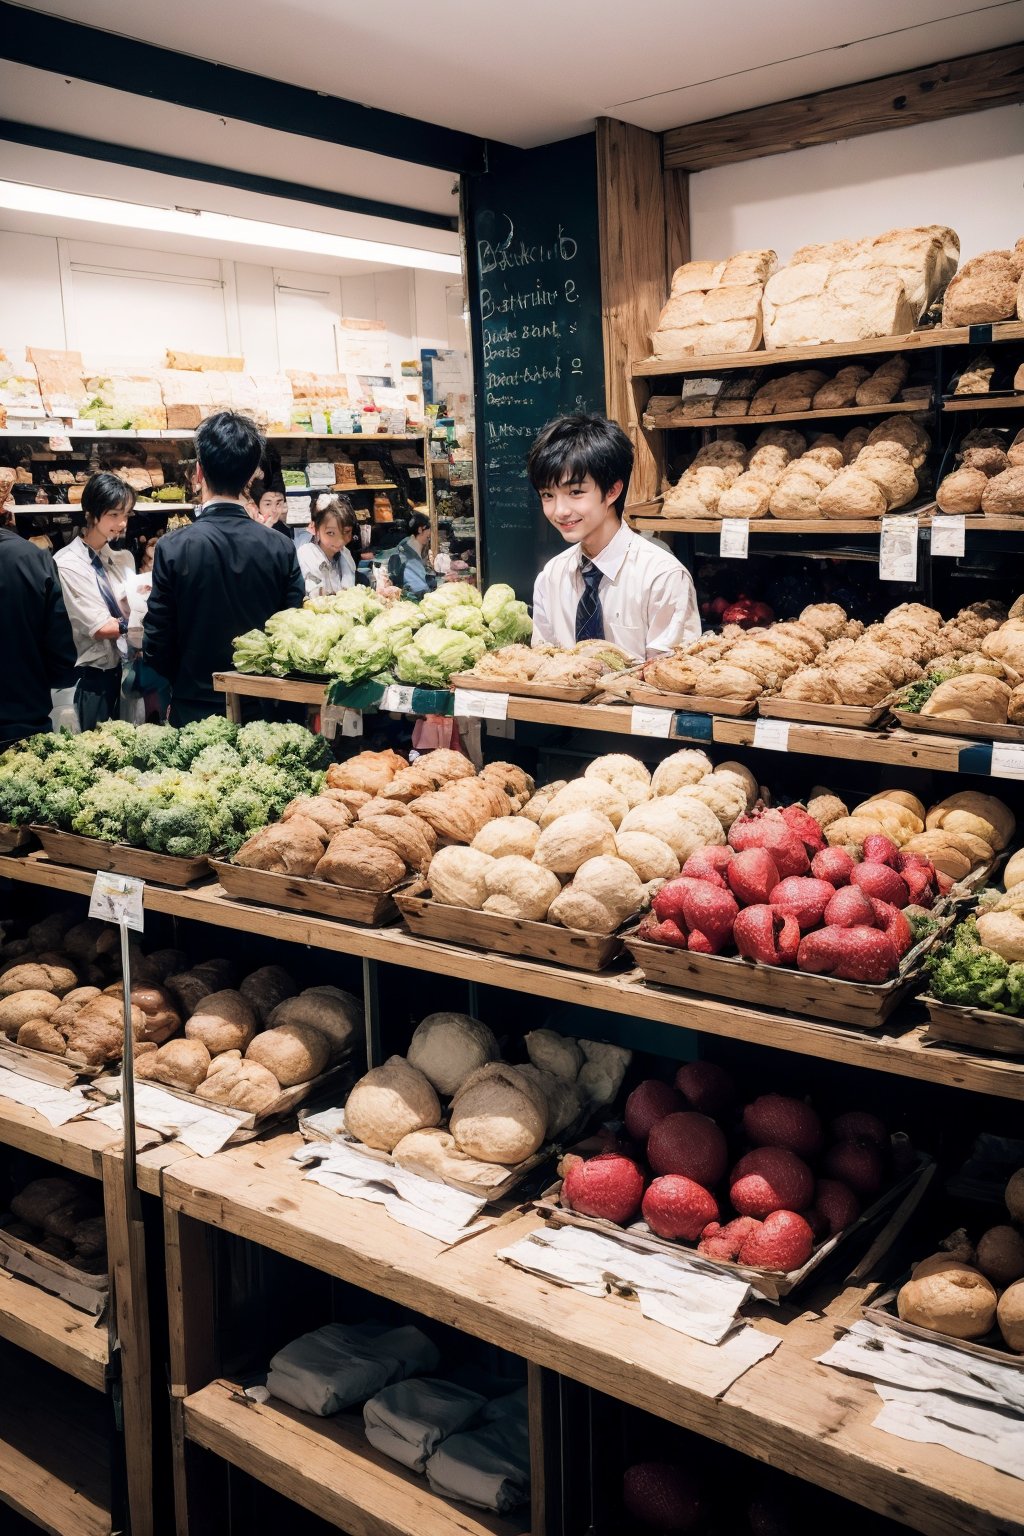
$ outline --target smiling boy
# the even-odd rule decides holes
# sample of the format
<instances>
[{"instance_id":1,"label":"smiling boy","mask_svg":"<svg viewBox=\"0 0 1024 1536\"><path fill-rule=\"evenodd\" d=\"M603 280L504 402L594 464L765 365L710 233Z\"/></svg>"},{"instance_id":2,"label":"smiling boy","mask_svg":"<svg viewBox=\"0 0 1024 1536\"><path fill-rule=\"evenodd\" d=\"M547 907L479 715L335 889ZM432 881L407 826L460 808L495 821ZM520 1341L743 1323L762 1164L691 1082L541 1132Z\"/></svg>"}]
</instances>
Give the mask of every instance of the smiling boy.
<instances>
[{"instance_id":1,"label":"smiling boy","mask_svg":"<svg viewBox=\"0 0 1024 1536\"><path fill-rule=\"evenodd\" d=\"M633 460L633 448L622 427L597 415L572 415L549 421L535 440L528 459L528 476L540 499L544 514L570 547L547 563L535 581L533 608L533 644L569 647L580 640L604 638L618 645L639 661L667 652L698 637L701 627L693 583L689 573L664 546L641 538L621 521Z\"/></svg>"}]
</instances>

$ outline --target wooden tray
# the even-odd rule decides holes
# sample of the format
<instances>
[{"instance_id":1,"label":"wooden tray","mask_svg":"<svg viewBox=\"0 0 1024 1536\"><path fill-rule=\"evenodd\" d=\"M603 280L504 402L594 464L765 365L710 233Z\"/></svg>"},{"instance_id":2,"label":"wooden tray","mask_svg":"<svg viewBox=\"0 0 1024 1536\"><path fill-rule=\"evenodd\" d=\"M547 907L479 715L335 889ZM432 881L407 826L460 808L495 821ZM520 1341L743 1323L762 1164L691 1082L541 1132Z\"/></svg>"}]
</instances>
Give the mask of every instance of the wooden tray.
<instances>
[{"instance_id":1,"label":"wooden tray","mask_svg":"<svg viewBox=\"0 0 1024 1536\"><path fill-rule=\"evenodd\" d=\"M929 1021L924 1039L928 1041L963 1045L975 1050L984 1050L1003 1055L1024 1059L1024 1017L948 1003L926 994L922 999L928 1011Z\"/></svg>"},{"instance_id":2,"label":"wooden tray","mask_svg":"<svg viewBox=\"0 0 1024 1536\"><path fill-rule=\"evenodd\" d=\"M106 1069L98 1066L76 1063L65 1058L33 1048L19 1045L9 1038L0 1036L0 1066L27 1078L64 1088L69 1088L80 1082L92 1080Z\"/></svg>"},{"instance_id":3,"label":"wooden tray","mask_svg":"<svg viewBox=\"0 0 1024 1536\"><path fill-rule=\"evenodd\" d=\"M936 1171L936 1163L922 1154L916 1168L892 1185L848 1227L815 1247L810 1257L800 1269L788 1272L764 1270L725 1260L710 1259L697 1254L695 1245L661 1238L648 1231L625 1229L608 1220L587 1216L562 1207L557 1201L560 1182L534 1203L534 1208L547 1219L558 1225L576 1226L605 1233L640 1251L690 1259L744 1278L759 1295L773 1302L789 1294L812 1277L840 1246L845 1246L858 1235L863 1239L873 1238L871 1251L875 1260L890 1247L916 1210Z\"/></svg>"},{"instance_id":4,"label":"wooden tray","mask_svg":"<svg viewBox=\"0 0 1024 1536\"><path fill-rule=\"evenodd\" d=\"M211 869L207 857L185 858L130 847L34 824L31 829L38 838L48 858L57 863L98 871L111 871L150 882L177 887L185 887L208 877Z\"/></svg>"},{"instance_id":5,"label":"wooden tray","mask_svg":"<svg viewBox=\"0 0 1024 1536\"><path fill-rule=\"evenodd\" d=\"M893 707L891 712L900 725L908 730L967 739L967 740L1024 743L1024 726L999 723L952 719L927 716Z\"/></svg>"},{"instance_id":6,"label":"wooden tray","mask_svg":"<svg viewBox=\"0 0 1024 1536\"><path fill-rule=\"evenodd\" d=\"M925 937L903 957L898 975L883 984L870 984L805 973L789 967L771 967L738 957L707 955L671 948L626 933L625 942L648 982L742 1002L795 1015L857 1025L868 1030L879 1028L892 1011L924 983L924 973L917 963L955 919L951 912L939 929Z\"/></svg>"},{"instance_id":7,"label":"wooden tray","mask_svg":"<svg viewBox=\"0 0 1024 1536\"><path fill-rule=\"evenodd\" d=\"M1013 1352L1003 1343L996 1327L986 1337L991 1343L987 1344L957 1338L906 1322L899 1318L896 1308L897 1287L886 1290L861 1310L864 1317L907 1337L950 1346L977 1359L994 1362L1024 1371L1024 1357Z\"/></svg>"},{"instance_id":8,"label":"wooden tray","mask_svg":"<svg viewBox=\"0 0 1024 1536\"><path fill-rule=\"evenodd\" d=\"M435 902L430 899L429 887L420 884L404 892L397 893L395 899L404 921L414 935L524 958L541 960L593 972L602 970L618 956L623 946L622 932L600 935L566 928L553 923L519 920Z\"/></svg>"},{"instance_id":9,"label":"wooden tray","mask_svg":"<svg viewBox=\"0 0 1024 1536\"><path fill-rule=\"evenodd\" d=\"M7 854L25 852L39 845L33 830L28 826L0 822L0 854Z\"/></svg>"},{"instance_id":10,"label":"wooden tray","mask_svg":"<svg viewBox=\"0 0 1024 1536\"><path fill-rule=\"evenodd\" d=\"M524 680L504 680L493 677L479 677L469 672L452 675L449 680L450 687L501 693L516 696L544 699L560 702L582 702L590 698L600 690L597 682L580 685L537 684Z\"/></svg>"},{"instance_id":11,"label":"wooden tray","mask_svg":"<svg viewBox=\"0 0 1024 1536\"><path fill-rule=\"evenodd\" d=\"M603 688L636 705L731 717L739 717L751 714L757 706L758 700L737 700L665 691L641 682L628 682L616 686L613 676L612 684L603 679Z\"/></svg>"},{"instance_id":12,"label":"wooden tray","mask_svg":"<svg viewBox=\"0 0 1024 1536\"><path fill-rule=\"evenodd\" d=\"M314 914L365 925L377 925L397 920L398 912L395 902L395 891L367 891L338 885L322 880L283 875L274 872L249 868L211 858L210 867L227 895L233 898L251 901L264 906Z\"/></svg>"},{"instance_id":13,"label":"wooden tray","mask_svg":"<svg viewBox=\"0 0 1024 1536\"><path fill-rule=\"evenodd\" d=\"M817 703L776 697L758 699L758 711L761 716L840 727L861 728L873 726L889 712L889 704L883 701L871 706L849 706Z\"/></svg>"},{"instance_id":14,"label":"wooden tray","mask_svg":"<svg viewBox=\"0 0 1024 1536\"><path fill-rule=\"evenodd\" d=\"M337 1090L342 1074L351 1071L352 1052L350 1048L344 1055L316 1078L283 1089L275 1100L259 1114L202 1098L197 1094L157 1081L146 1080L141 1086L150 1086L199 1108L212 1110L236 1121L238 1129L231 1134L227 1146L253 1139L316 1094L325 1089ZM120 1102L119 1077L109 1076L95 1081L93 1098L100 1094L108 1102Z\"/></svg>"},{"instance_id":15,"label":"wooden tray","mask_svg":"<svg viewBox=\"0 0 1024 1536\"><path fill-rule=\"evenodd\" d=\"M96 1273L80 1269L46 1252L30 1242L12 1235L4 1229L11 1217L4 1215L0 1217L0 1267L33 1283L52 1294L58 1295L81 1311L98 1318L105 1312L109 1293L109 1279L105 1272Z\"/></svg>"}]
</instances>

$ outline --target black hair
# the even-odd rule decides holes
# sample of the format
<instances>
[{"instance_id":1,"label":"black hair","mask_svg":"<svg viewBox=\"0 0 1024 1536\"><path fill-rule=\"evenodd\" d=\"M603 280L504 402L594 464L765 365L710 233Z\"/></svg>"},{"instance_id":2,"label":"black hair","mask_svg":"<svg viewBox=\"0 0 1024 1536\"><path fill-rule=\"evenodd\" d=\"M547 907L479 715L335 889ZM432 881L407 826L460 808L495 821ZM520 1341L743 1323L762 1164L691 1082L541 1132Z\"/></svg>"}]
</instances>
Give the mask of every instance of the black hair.
<instances>
[{"instance_id":1,"label":"black hair","mask_svg":"<svg viewBox=\"0 0 1024 1536\"><path fill-rule=\"evenodd\" d=\"M87 520L92 523L111 511L123 511L130 513L134 507L137 493L125 480L110 472L102 472L91 475L82 491L81 506Z\"/></svg>"},{"instance_id":2,"label":"black hair","mask_svg":"<svg viewBox=\"0 0 1024 1536\"><path fill-rule=\"evenodd\" d=\"M430 528L430 520L424 513L415 512L410 515L408 526L408 536L412 537L424 530Z\"/></svg>"},{"instance_id":3,"label":"black hair","mask_svg":"<svg viewBox=\"0 0 1024 1536\"><path fill-rule=\"evenodd\" d=\"M597 414L576 414L556 418L546 424L535 439L528 456L527 473L533 488L539 492L554 486L580 481L590 476L604 495L620 480L622 489L615 503L616 510L621 516L634 460L634 449L626 433L617 423Z\"/></svg>"},{"instance_id":4,"label":"black hair","mask_svg":"<svg viewBox=\"0 0 1024 1536\"><path fill-rule=\"evenodd\" d=\"M335 516L342 530L349 528L355 533L358 525L356 516L348 497L335 496L321 502L313 514L312 521L318 533L327 516Z\"/></svg>"},{"instance_id":5,"label":"black hair","mask_svg":"<svg viewBox=\"0 0 1024 1536\"><path fill-rule=\"evenodd\" d=\"M286 496L286 490L283 480L277 480L257 475L251 482L248 488L248 493L254 502L258 505L263 495L270 493Z\"/></svg>"},{"instance_id":6,"label":"black hair","mask_svg":"<svg viewBox=\"0 0 1024 1536\"><path fill-rule=\"evenodd\" d=\"M215 494L239 497L258 469L265 447L265 440L251 418L236 412L222 411L204 419L194 433L198 460L208 489Z\"/></svg>"}]
</instances>

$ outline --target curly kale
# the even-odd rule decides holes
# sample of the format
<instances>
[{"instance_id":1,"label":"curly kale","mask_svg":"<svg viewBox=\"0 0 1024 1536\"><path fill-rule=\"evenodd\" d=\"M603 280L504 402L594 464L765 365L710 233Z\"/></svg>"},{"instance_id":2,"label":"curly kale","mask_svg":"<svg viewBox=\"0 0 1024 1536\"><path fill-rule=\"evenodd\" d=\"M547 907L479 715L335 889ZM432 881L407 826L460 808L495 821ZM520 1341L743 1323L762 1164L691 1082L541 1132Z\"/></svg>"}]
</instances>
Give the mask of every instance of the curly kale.
<instances>
[{"instance_id":1,"label":"curly kale","mask_svg":"<svg viewBox=\"0 0 1024 1536\"><path fill-rule=\"evenodd\" d=\"M138 792L129 784L115 775L107 775L100 778L81 795L78 809L72 818L71 827L74 832L112 842L128 842L129 817L133 799Z\"/></svg>"},{"instance_id":2,"label":"curly kale","mask_svg":"<svg viewBox=\"0 0 1024 1536\"><path fill-rule=\"evenodd\" d=\"M237 744L238 750L245 763L260 762L300 770L307 774L327 767L331 760L330 747L324 738L297 724L256 721L239 729Z\"/></svg>"},{"instance_id":3,"label":"curly kale","mask_svg":"<svg viewBox=\"0 0 1024 1536\"><path fill-rule=\"evenodd\" d=\"M241 758L236 748L226 743L218 743L203 748L192 761L188 771L206 780L222 776L235 780L240 777L243 765Z\"/></svg>"},{"instance_id":4,"label":"curly kale","mask_svg":"<svg viewBox=\"0 0 1024 1536\"><path fill-rule=\"evenodd\" d=\"M40 798L37 813L40 822L65 830L70 830L75 816L79 811L82 800L82 793L78 788L66 782L51 778L45 782Z\"/></svg>"},{"instance_id":5,"label":"curly kale","mask_svg":"<svg viewBox=\"0 0 1024 1536\"><path fill-rule=\"evenodd\" d=\"M1017 961L1012 967L999 955L982 945L975 920L970 917L956 927L952 941L941 945L926 962L932 992L941 1000L967 1007L975 1007L1004 1012L1017 1012L1024 995L1024 967Z\"/></svg>"},{"instance_id":6,"label":"curly kale","mask_svg":"<svg viewBox=\"0 0 1024 1536\"><path fill-rule=\"evenodd\" d=\"M20 753L0 764L0 821L21 825L41 818L41 802L46 790L49 775L46 765L37 758L27 753Z\"/></svg>"},{"instance_id":7,"label":"curly kale","mask_svg":"<svg viewBox=\"0 0 1024 1536\"><path fill-rule=\"evenodd\" d=\"M940 926L940 920L930 911L920 906L912 905L903 909L904 914L910 925L915 945L928 936L935 932Z\"/></svg>"},{"instance_id":8,"label":"curly kale","mask_svg":"<svg viewBox=\"0 0 1024 1536\"><path fill-rule=\"evenodd\" d=\"M149 770L172 766L177 762L179 732L172 727L147 723L134 727L135 736L133 762L140 769Z\"/></svg>"},{"instance_id":9,"label":"curly kale","mask_svg":"<svg viewBox=\"0 0 1024 1536\"><path fill-rule=\"evenodd\" d=\"M209 852L213 845L210 824L199 804L176 803L153 811L147 816L144 828L145 845L153 851L186 858L199 857Z\"/></svg>"},{"instance_id":10,"label":"curly kale","mask_svg":"<svg viewBox=\"0 0 1024 1536\"><path fill-rule=\"evenodd\" d=\"M903 692L899 700L899 708L907 712L920 712L923 706L940 684L956 674L950 671L932 671L916 682L908 686Z\"/></svg>"},{"instance_id":11,"label":"curly kale","mask_svg":"<svg viewBox=\"0 0 1024 1536\"><path fill-rule=\"evenodd\" d=\"M179 767L189 767L196 756L206 747L219 744L234 745L239 728L223 716L209 716L203 720L191 723L180 730L178 736L176 762Z\"/></svg>"}]
</instances>

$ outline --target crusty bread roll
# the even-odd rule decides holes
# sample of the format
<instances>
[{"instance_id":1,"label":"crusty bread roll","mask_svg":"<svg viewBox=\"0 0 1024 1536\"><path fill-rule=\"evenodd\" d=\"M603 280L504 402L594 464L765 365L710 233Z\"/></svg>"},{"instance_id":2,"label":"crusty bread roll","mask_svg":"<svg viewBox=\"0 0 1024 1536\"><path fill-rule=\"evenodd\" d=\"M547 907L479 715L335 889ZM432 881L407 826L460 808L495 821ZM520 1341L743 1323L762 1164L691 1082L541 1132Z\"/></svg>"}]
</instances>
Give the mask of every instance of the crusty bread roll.
<instances>
[{"instance_id":1,"label":"crusty bread roll","mask_svg":"<svg viewBox=\"0 0 1024 1536\"><path fill-rule=\"evenodd\" d=\"M995 1323L997 1299L995 1289L980 1271L944 1253L938 1253L924 1260L913 1268L911 1279L901 1287L897 1297L897 1308L901 1320L956 1338L965 1339L982 1338Z\"/></svg>"}]
</instances>

